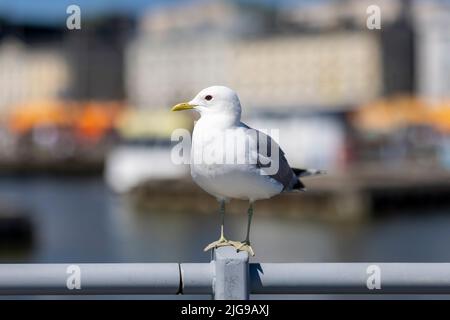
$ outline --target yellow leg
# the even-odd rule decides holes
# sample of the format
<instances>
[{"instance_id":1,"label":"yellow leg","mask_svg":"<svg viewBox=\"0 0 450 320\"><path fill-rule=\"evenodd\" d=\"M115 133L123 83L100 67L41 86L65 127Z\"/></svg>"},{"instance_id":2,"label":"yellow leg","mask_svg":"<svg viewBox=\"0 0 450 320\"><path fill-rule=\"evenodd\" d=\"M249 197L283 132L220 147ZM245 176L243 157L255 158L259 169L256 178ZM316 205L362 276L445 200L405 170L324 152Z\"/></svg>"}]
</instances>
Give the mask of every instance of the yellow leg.
<instances>
[{"instance_id":1,"label":"yellow leg","mask_svg":"<svg viewBox=\"0 0 450 320\"><path fill-rule=\"evenodd\" d=\"M244 251L248 252L251 256L254 256L255 254L250 244L250 239L249 241L250 234L250 230L251 222L253 214L253 202L250 202L248 210L248 216L247 231L245 240L243 242L235 241L229 241L229 244L236 248L237 251Z\"/></svg>"},{"instance_id":2,"label":"yellow leg","mask_svg":"<svg viewBox=\"0 0 450 320\"><path fill-rule=\"evenodd\" d=\"M224 237L224 225L225 205L225 201L221 199L220 204L220 211L219 211L221 218L221 232L220 237L218 240L211 243L204 248L204 252L218 247L231 245L229 241Z\"/></svg>"}]
</instances>

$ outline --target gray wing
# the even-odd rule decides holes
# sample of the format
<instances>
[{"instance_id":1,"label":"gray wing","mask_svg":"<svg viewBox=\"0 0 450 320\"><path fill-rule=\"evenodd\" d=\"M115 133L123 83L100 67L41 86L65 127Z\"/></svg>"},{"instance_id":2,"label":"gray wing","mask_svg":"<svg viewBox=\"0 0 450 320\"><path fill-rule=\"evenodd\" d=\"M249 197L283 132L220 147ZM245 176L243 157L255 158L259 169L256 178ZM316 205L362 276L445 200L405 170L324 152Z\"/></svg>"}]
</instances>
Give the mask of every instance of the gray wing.
<instances>
[{"instance_id":1,"label":"gray wing","mask_svg":"<svg viewBox=\"0 0 450 320\"><path fill-rule=\"evenodd\" d=\"M283 191L289 191L295 189L303 189L304 187L295 174L288 162L283 151L276 142L268 135L258 130L251 128L246 125L243 125L247 128L255 131L257 138L256 144L257 146L257 162L256 167L268 173L266 174L279 182L283 185ZM274 161L277 161L278 165L278 170L273 170L272 166L274 165ZM252 139L255 135L251 135Z\"/></svg>"}]
</instances>

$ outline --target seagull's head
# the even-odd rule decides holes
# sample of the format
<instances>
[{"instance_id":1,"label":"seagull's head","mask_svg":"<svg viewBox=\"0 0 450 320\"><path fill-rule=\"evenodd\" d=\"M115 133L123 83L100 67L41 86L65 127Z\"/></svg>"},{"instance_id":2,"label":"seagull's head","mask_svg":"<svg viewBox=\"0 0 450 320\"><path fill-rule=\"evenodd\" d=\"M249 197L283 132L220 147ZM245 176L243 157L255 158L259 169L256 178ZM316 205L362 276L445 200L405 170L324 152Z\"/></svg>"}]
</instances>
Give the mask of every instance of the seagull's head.
<instances>
[{"instance_id":1,"label":"seagull's head","mask_svg":"<svg viewBox=\"0 0 450 320\"><path fill-rule=\"evenodd\" d=\"M211 86L200 91L191 101L175 105L172 109L172 111L177 111L193 109L199 112L201 116L218 115L230 116L240 121L241 113L241 107L239 99L236 93L230 88L223 86Z\"/></svg>"}]
</instances>

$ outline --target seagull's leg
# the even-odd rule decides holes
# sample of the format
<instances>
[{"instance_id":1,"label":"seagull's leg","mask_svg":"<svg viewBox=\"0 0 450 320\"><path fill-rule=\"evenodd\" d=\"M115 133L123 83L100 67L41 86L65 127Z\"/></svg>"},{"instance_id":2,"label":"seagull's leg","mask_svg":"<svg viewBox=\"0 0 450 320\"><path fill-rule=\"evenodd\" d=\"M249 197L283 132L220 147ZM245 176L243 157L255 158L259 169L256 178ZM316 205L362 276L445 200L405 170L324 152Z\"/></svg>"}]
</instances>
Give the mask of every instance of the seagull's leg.
<instances>
[{"instance_id":1,"label":"seagull's leg","mask_svg":"<svg viewBox=\"0 0 450 320\"><path fill-rule=\"evenodd\" d=\"M220 240L226 240L224 236L224 227L225 209L225 202L226 201L222 200L220 202L220 207L219 211L221 220L221 233Z\"/></svg>"},{"instance_id":2,"label":"seagull's leg","mask_svg":"<svg viewBox=\"0 0 450 320\"><path fill-rule=\"evenodd\" d=\"M225 200L220 200L220 207L219 211L221 219L221 234L219 239L218 240L211 243L204 248L204 251L208 251L208 250L222 246L226 246L231 244L229 242L224 236L224 226L225 206Z\"/></svg>"},{"instance_id":3,"label":"seagull's leg","mask_svg":"<svg viewBox=\"0 0 450 320\"><path fill-rule=\"evenodd\" d=\"M249 253L249 254L253 256L255 255L253 250L250 244L250 238L249 240L250 234L250 230L253 213L253 201L250 201L248 211L248 216L247 231L245 240L243 242L231 241L230 240L230 244L234 246L238 251L245 251Z\"/></svg>"}]
</instances>

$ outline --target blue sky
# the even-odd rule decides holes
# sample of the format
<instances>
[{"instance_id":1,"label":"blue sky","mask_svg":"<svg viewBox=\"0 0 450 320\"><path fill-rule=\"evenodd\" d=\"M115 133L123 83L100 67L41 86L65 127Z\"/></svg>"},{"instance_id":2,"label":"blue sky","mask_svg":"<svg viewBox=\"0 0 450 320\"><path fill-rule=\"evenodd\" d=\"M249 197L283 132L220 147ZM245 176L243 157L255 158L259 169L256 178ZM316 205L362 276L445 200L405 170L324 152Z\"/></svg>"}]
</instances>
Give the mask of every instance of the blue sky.
<instances>
[{"instance_id":1,"label":"blue sky","mask_svg":"<svg viewBox=\"0 0 450 320\"><path fill-rule=\"evenodd\" d=\"M172 5L188 1L200 1L198 0L0 0L0 17L19 23L24 22L42 24L56 24L64 22L67 18L66 9L70 4L76 4L80 6L84 17L94 16L100 14L120 12L130 14L138 14L148 8L165 5ZM308 4L331 1L334 0L233 0L244 2L267 3L285 6L303 4ZM438 2L450 4L450 0L434 0ZM415 0L418 1L432 1L430 0ZM234 1L232 0L223 0L226 1Z\"/></svg>"},{"instance_id":2,"label":"blue sky","mask_svg":"<svg viewBox=\"0 0 450 320\"><path fill-rule=\"evenodd\" d=\"M124 13L137 14L145 8L170 4L174 4L183 2L183 0L0 0L0 16L16 22L29 22L43 24L52 24L59 23L67 19L66 8L71 4L75 4L79 5L82 11L82 15L89 16L105 13L123 12ZM296 3L314 2L314 0L284 0L280 1L272 0L240 0L240 1L273 3L279 3L283 4ZM189 1L196 1L194 0L186 0Z\"/></svg>"},{"instance_id":3,"label":"blue sky","mask_svg":"<svg viewBox=\"0 0 450 320\"><path fill-rule=\"evenodd\" d=\"M142 11L145 7L160 5L168 3L180 2L180 0L0 0L0 16L5 17L9 20L17 22L23 22L23 21L48 24L56 23L67 19L66 9L69 5L74 4L79 5L82 11L82 15L92 16L102 13L116 12L135 13Z\"/></svg>"}]
</instances>

